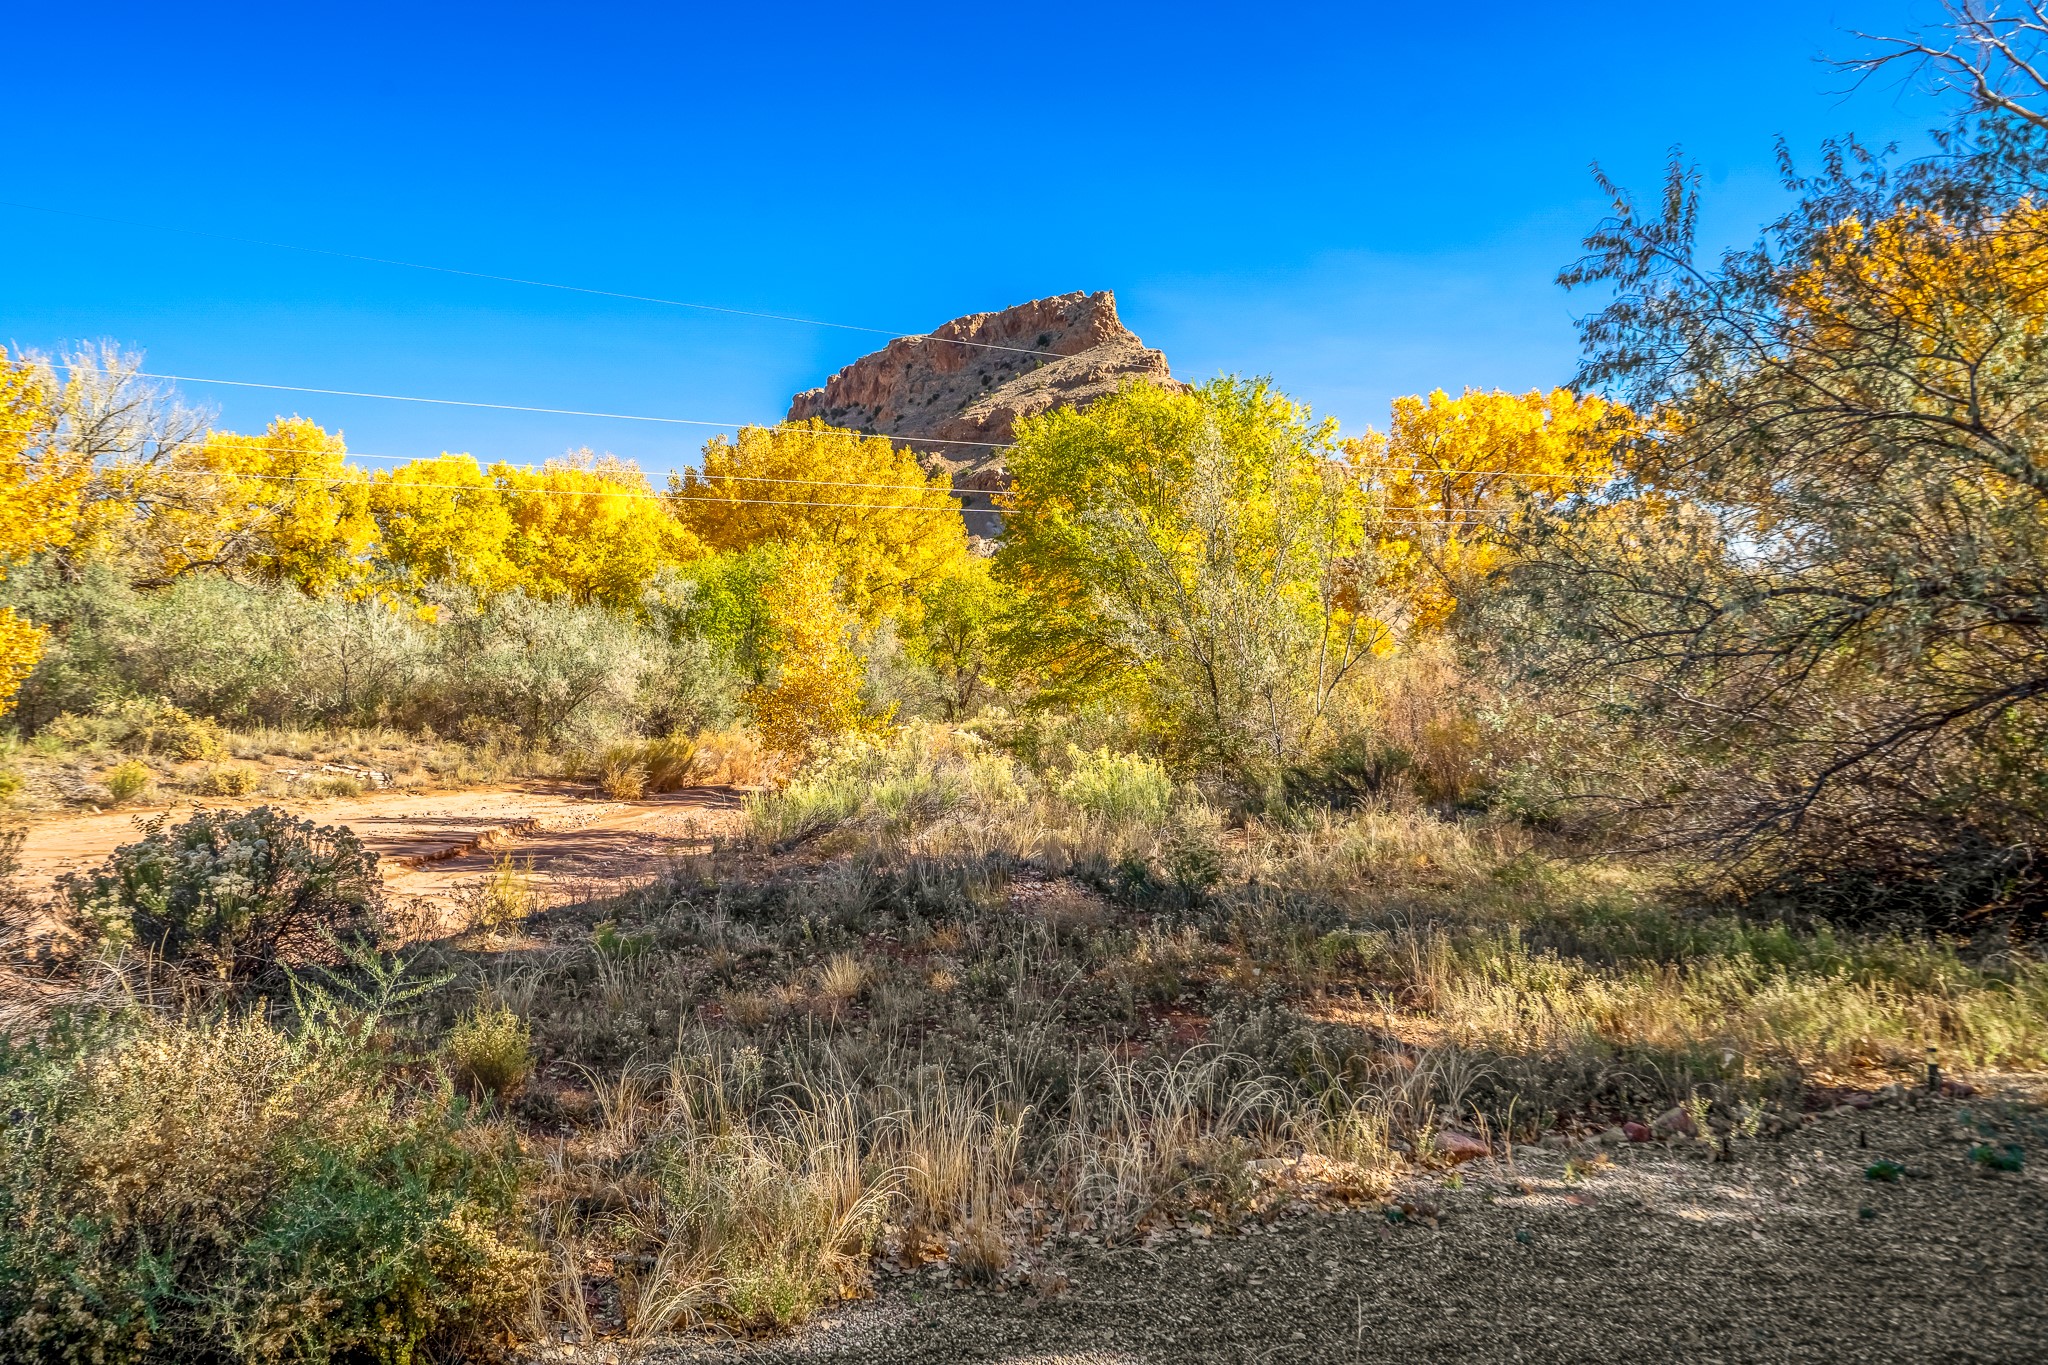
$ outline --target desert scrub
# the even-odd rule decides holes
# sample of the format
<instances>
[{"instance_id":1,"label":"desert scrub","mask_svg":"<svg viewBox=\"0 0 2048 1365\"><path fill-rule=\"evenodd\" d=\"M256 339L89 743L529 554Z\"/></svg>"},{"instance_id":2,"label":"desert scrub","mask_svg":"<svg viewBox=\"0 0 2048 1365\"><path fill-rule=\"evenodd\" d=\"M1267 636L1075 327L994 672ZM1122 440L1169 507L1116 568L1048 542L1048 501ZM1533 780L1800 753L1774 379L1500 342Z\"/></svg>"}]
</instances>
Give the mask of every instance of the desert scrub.
<instances>
[{"instance_id":1,"label":"desert scrub","mask_svg":"<svg viewBox=\"0 0 2048 1365\"><path fill-rule=\"evenodd\" d=\"M1092 816L1111 822L1156 822L1164 819L1173 802L1174 785L1163 767L1154 760L1101 748L1092 752L1070 751L1068 772L1056 789L1062 802Z\"/></svg>"},{"instance_id":2,"label":"desert scrub","mask_svg":"<svg viewBox=\"0 0 2048 1365\"><path fill-rule=\"evenodd\" d=\"M630 800L649 794L661 794L683 789L698 780L700 764L698 742L684 735L612 745L598 754L592 766L600 789L613 799ZM706 767L713 755L706 754Z\"/></svg>"},{"instance_id":3,"label":"desert scrub","mask_svg":"<svg viewBox=\"0 0 2048 1365\"><path fill-rule=\"evenodd\" d=\"M474 1091L502 1099L512 1097L524 1085L533 1068L530 1030L519 1016L501 1003L482 1001L459 1019L451 1031L445 1048L449 1063L456 1079Z\"/></svg>"},{"instance_id":4,"label":"desert scrub","mask_svg":"<svg viewBox=\"0 0 2048 1365\"><path fill-rule=\"evenodd\" d=\"M772 846L787 847L847 825L887 835L913 834L961 808L993 815L1017 813L1029 802L1027 780L1007 756L988 751L959 731L936 727L907 727L883 739L857 738L842 743L779 790L757 796L747 806L754 834Z\"/></svg>"},{"instance_id":5,"label":"desert scrub","mask_svg":"<svg viewBox=\"0 0 2048 1365\"><path fill-rule=\"evenodd\" d=\"M533 860L530 856L522 862L507 853L493 859L491 871L463 893L461 899L462 908L471 924L487 931L494 931L519 922L543 908L546 901L534 875Z\"/></svg>"},{"instance_id":6,"label":"desert scrub","mask_svg":"<svg viewBox=\"0 0 2048 1365\"><path fill-rule=\"evenodd\" d=\"M144 795L153 784L153 775L148 767L138 760L128 759L109 768L102 778L113 804L125 804Z\"/></svg>"},{"instance_id":7,"label":"desert scrub","mask_svg":"<svg viewBox=\"0 0 2048 1365\"><path fill-rule=\"evenodd\" d=\"M262 782L262 771L254 766L238 763L223 763L210 766L200 776L196 785L201 792L209 795L235 797L247 795L255 791Z\"/></svg>"},{"instance_id":8,"label":"desert scrub","mask_svg":"<svg viewBox=\"0 0 2048 1365\"><path fill-rule=\"evenodd\" d=\"M517 1228L518 1165L508 1136L473 1122L445 1090L406 1085L366 1043L378 1021L328 1016L287 1032L254 1015L174 1018L136 1011L115 1017L73 1018L35 1046L0 1045L0 1107L12 1117L0 1130L0 1354L12 1359L109 1362L416 1361L504 1328L527 1300L535 1263Z\"/></svg>"},{"instance_id":9,"label":"desert scrub","mask_svg":"<svg viewBox=\"0 0 2048 1365\"><path fill-rule=\"evenodd\" d=\"M174 827L162 816L142 824L143 839L121 847L96 871L66 875L58 891L86 934L105 952L138 951L182 971L244 985L275 982L287 963L329 959L338 947L374 942L381 932L383 887L372 855L346 827L321 826L268 806L244 812L201 811Z\"/></svg>"}]
</instances>

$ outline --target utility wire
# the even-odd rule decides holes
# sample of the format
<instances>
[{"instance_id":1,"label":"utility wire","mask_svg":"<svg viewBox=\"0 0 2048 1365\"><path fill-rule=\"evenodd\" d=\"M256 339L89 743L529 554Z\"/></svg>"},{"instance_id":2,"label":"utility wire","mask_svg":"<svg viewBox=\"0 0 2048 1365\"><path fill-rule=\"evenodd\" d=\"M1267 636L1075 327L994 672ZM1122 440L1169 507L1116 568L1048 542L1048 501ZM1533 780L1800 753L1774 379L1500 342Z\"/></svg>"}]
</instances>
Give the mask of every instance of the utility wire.
<instances>
[{"instance_id":1,"label":"utility wire","mask_svg":"<svg viewBox=\"0 0 2048 1365\"><path fill-rule=\"evenodd\" d=\"M175 382L211 384L264 390L291 392L552 415L561 415L726 429L761 427L762 423L741 423L543 407L330 389L132 370L123 374ZM835 428L824 428L826 432L857 439L899 439L927 444L974 446L991 449L1007 449L1011 447L1002 443L932 438L892 438ZM51 368L70 370L91 368L52 362Z\"/></svg>"},{"instance_id":2,"label":"utility wire","mask_svg":"<svg viewBox=\"0 0 2048 1365\"><path fill-rule=\"evenodd\" d=\"M197 237L442 274L729 315L983 349L1063 359L1062 353L887 329L552 282L239 236L170 225L150 224L70 210L10 201L0 201L1 207L65 216L146 231L169 231Z\"/></svg>"}]
</instances>

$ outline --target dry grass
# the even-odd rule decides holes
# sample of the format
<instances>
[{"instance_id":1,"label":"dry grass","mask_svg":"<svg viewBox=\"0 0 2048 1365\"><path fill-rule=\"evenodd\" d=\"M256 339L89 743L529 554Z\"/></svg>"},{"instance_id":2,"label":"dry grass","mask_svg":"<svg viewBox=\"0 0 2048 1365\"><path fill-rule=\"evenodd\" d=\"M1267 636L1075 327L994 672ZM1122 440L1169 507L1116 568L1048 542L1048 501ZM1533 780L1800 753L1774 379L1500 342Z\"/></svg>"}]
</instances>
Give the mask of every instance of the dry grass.
<instances>
[{"instance_id":1,"label":"dry grass","mask_svg":"<svg viewBox=\"0 0 2048 1365\"><path fill-rule=\"evenodd\" d=\"M520 941L424 949L462 973L423 1024L474 1088L511 1099L536 1176L532 1214L548 1267L533 1292L531 1331L552 1340L640 1342L693 1324L754 1330L785 1325L867 1285L875 1266L944 1261L966 1282L1028 1276L1030 1244L1061 1228L1126 1239L1197 1216L1215 1225L1268 1215L1282 1199L1379 1200L1403 1171L1433 1165L1446 1128L1498 1141L1601 1128L1693 1101L1708 1124L1780 1122L1816 1073L1873 1086L1908 1073L1931 1044L1952 1069L2032 1066L2048 1060L2048 974L2032 959L1927 942L1852 938L1675 907L1643 870L1561 860L1513 821L1444 819L1397 792L1361 811L1296 810L1231 821L1193 794L1098 758L1079 787L1071 769L1038 774L954 731L923 731L852 749L803 779L754 799L749 836L692 857L659 883L597 906L527 913ZM484 1075L506 1038L532 1049L525 1087ZM1117 782L1151 791L1153 819L1133 819Z\"/></svg>"}]
</instances>

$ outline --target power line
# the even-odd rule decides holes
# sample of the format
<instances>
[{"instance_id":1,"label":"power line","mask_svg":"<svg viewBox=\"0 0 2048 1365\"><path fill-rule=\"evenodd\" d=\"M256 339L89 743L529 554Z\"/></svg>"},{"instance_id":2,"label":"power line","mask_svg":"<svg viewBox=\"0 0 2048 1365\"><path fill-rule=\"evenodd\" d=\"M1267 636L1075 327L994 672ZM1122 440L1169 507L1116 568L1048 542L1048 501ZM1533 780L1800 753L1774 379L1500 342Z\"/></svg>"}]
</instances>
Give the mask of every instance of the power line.
<instances>
[{"instance_id":1,"label":"power line","mask_svg":"<svg viewBox=\"0 0 2048 1365\"><path fill-rule=\"evenodd\" d=\"M1061 353L939 336L931 333L912 333L824 320L543 281L240 236L171 225L152 224L11 201L0 201L1 206L150 231L169 231L197 237L449 275L729 315L999 351L1064 359Z\"/></svg>"},{"instance_id":2,"label":"power line","mask_svg":"<svg viewBox=\"0 0 2048 1365\"><path fill-rule=\"evenodd\" d=\"M762 423L730 422L579 410L343 390L131 370L122 374L185 383L198 383L266 390L531 413L729 429L762 428ZM928 444L972 446L998 450L1012 448L1003 443L920 437L897 438L827 427L818 431L856 439L877 439ZM89 371L92 367L45 361L56 369Z\"/></svg>"}]
</instances>

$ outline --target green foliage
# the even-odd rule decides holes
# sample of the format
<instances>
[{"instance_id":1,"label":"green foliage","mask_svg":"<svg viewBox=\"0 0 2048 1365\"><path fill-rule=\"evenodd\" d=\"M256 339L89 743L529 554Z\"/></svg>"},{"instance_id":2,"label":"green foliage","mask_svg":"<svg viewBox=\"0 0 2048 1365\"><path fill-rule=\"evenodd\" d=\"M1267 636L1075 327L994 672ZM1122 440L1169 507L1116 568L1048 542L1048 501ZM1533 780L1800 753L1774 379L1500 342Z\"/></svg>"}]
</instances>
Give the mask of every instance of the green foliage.
<instances>
[{"instance_id":1,"label":"green foliage","mask_svg":"<svg viewBox=\"0 0 2048 1365\"><path fill-rule=\"evenodd\" d=\"M115 765L106 772L103 779L114 804L124 804L143 795L153 783L153 774L146 765L135 759L129 759Z\"/></svg>"},{"instance_id":2,"label":"green foliage","mask_svg":"<svg viewBox=\"0 0 2048 1365\"><path fill-rule=\"evenodd\" d=\"M447 1055L458 1080L478 1091L503 1099L518 1093L533 1069L530 1032L524 1020L501 1003L480 1002L456 1023L446 1043Z\"/></svg>"},{"instance_id":3,"label":"green foliage","mask_svg":"<svg viewBox=\"0 0 2048 1365\"><path fill-rule=\"evenodd\" d=\"M1119 753L1103 748L1089 753L1070 751L1068 772L1056 787L1062 801L1094 816L1111 821L1156 822L1164 819L1173 802L1174 784L1160 763L1139 755Z\"/></svg>"},{"instance_id":4,"label":"green foliage","mask_svg":"<svg viewBox=\"0 0 2048 1365\"><path fill-rule=\"evenodd\" d=\"M1261 383L1225 379L1185 391L1136 384L1081 411L1061 409L1020 422L1009 462L1014 509L996 564L997 576L1020 595L1005 637L1013 658L1057 701L1116 695L1140 706L1175 763L1253 784L1314 746L1356 682L1364 660L1390 644L1389 629L1366 604L1365 489L1334 445L1334 426Z\"/></svg>"},{"instance_id":5,"label":"green foliage","mask_svg":"<svg viewBox=\"0 0 2048 1365\"><path fill-rule=\"evenodd\" d=\"M1972 1162L1987 1169L2007 1173L2020 1173L2024 1168L2024 1150L2020 1145L2009 1143L1998 1145L1979 1143L1970 1148L1968 1156Z\"/></svg>"},{"instance_id":6,"label":"green foliage","mask_svg":"<svg viewBox=\"0 0 2048 1365\"><path fill-rule=\"evenodd\" d=\"M68 1022L42 1045L0 1045L0 1177L0 1353L11 1359L126 1365L130 1362L371 1362L413 1365L485 1339L523 1308L535 1268L516 1227L517 1162L504 1136L474 1125L447 1093L406 1087L362 1040L376 1034L377 1017L311 1019L295 1034L256 1017L177 1020L141 1014Z\"/></svg>"},{"instance_id":7,"label":"green foliage","mask_svg":"<svg viewBox=\"0 0 2048 1365\"><path fill-rule=\"evenodd\" d=\"M222 753L220 725L337 726L384 724L457 732L468 722L516 725L530 740L571 741L626 731L692 730L725 724L737 710L733 681L711 645L687 631L672 639L620 611L505 592L482 603L466 592L446 591L427 613L380 599L307 595L292 587L247 585L204 575L190 575L156 591L133 588L102 564L69 578L50 565L32 565L0 584L0 592L52 624L55 633L21 698L21 722L30 733L47 728L66 743L100 745L183 758L213 758Z\"/></svg>"},{"instance_id":8,"label":"green foliage","mask_svg":"<svg viewBox=\"0 0 2048 1365\"><path fill-rule=\"evenodd\" d=\"M338 945L373 943L380 933L383 890L375 859L348 828L323 826L267 806L245 812L201 811L174 827L164 815L144 823L142 840L121 847L94 872L68 874L59 884L60 895L92 938L108 950L132 949L184 971L243 985L275 983L288 963L325 960Z\"/></svg>"},{"instance_id":9,"label":"green foliage","mask_svg":"<svg viewBox=\"0 0 2048 1365\"><path fill-rule=\"evenodd\" d=\"M906 636L905 643L910 656L932 670L938 681L939 714L948 721L972 717L996 689L1001 671L998 639L1002 621L1016 609L1006 588L994 578L989 561L980 557L961 560L935 581L920 588L924 614Z\"/></svg>"}]
</instances>

